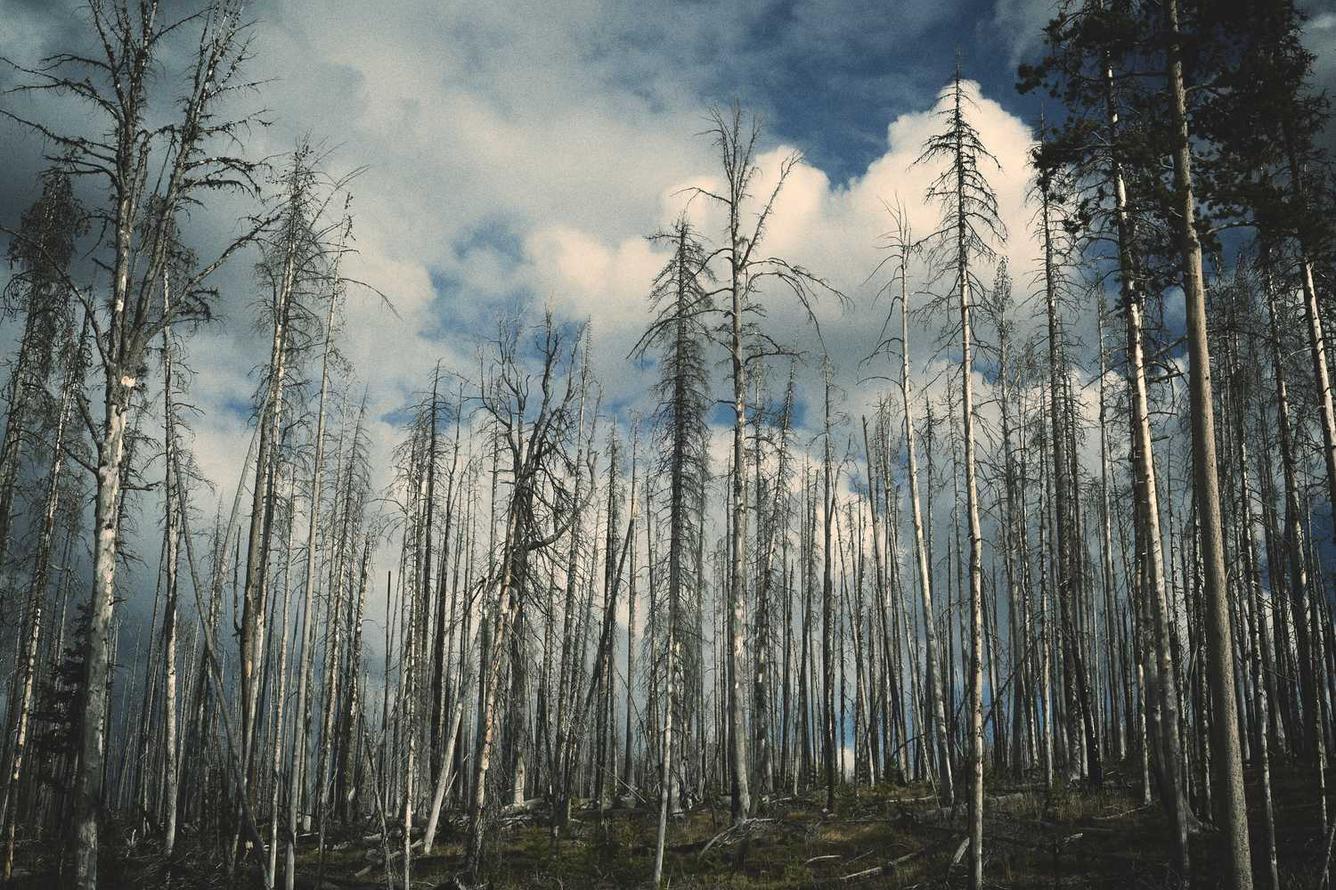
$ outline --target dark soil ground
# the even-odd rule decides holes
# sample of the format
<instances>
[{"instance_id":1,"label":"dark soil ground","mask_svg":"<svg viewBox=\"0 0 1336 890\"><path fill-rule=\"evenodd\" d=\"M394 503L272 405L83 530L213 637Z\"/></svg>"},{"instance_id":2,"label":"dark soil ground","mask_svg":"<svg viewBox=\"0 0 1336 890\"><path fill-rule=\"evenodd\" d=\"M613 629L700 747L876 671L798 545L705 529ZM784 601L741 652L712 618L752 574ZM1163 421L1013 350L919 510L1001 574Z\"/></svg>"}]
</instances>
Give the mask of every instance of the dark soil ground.
<instances>
[{"instance_id":1,"label":"dark soil ground","mask_svg":"<svg viewBox=\"0 0 1336 890\"><path fill-rule=\"evenodd\" d=\"M960 888L968 885L965 814L941 810L927 786L909 785L842 792L834 815L823 814L824 794L771 800L744 833L729 828L727 807L699 809L671 821L664 873L671 888ZM1031 787L990 783L985 832L985 883L998 888L1160 888L1169 886L1169 835L1159 806L1141 806L1139 791L1115 773L1101 790L1065 789L1047 793ZM591 810L577 810L568 834L555 846L542 816L509 818L493 833L487 849L487 887L502 890L525 888L644 888L652 871L655 815L650 807L614 810L603 818ZM1280 885L1287 890L1319 890L1327 838L1319 836L1317 803L1310 775L1289 769L1276 775L1275 789ZM101 860L102 887L120 888L260 886L256 876L242 871L231 882L217 865L187 854L170 863L146 844L133 845L111 824ZM370 828L354 837L330 837L321 890L386 888L379 843L363 841ZM414 858L414 888L448 887L462 865L462 834L459 825L445 825L431 856ZM62 887L52 856L32 844L20 846L13 888ZM1220 838L1208 829L1193 836L1191 885L1202 888L1219 886ZM311 852L299 858L298 887L317 888L318 862ZM1250 803L1259 793L1256 775L1248 774ZM1254 854L1260 849L1261 823L1253 822ZM401 867L395 862L394 886L400 886Z\"/></svg>"}]
</instances>

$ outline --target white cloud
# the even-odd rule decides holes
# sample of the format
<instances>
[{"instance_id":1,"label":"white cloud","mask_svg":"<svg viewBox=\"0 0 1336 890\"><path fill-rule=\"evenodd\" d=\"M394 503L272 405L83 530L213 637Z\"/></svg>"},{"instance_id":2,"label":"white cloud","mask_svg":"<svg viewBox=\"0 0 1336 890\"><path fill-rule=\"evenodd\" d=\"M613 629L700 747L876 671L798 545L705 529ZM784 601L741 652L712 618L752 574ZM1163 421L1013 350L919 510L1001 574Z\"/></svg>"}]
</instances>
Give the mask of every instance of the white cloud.
<instances>
[{"instance_id":1,"label":"white cloud","mask_svg":"<svg viewBox=\"0 0 1336 890\"><path fill-rule=\"evenodd\" d=\"M649 318L645 293L666 256L644 238L682 213L692 187L716 184L715 150L699 133L706 127L699 76L653 45L654 40L735 45L739 36L674 11L654 29L597 0L522 8L417 0L396 5L392 15L378 5L342 0L313 11L307 3L265 7L257 31L255 76L276 78L262 90L276 125L256 133L248 149L256 155L284 153L307 132L333 147L328 164L336 171L363 164L368 168L353 184L357 252L344 271L386 292L396 311L360 288L351 290L339 343L361 381L346 381L355 400L367 386L379 486L389 482L389 452L400 433L382 419L426 387L434 364L472 373L476 343L517 300L550 307L565 320L592 320L598 377L608 402L647 412L650 375L624 360ZM940 122L927 103L888 122L884 145L866 168L847 180L804 162L793 170L768 229L764 251L800 262L855 300L848 312L829 300L817 312L838 373L839 408L854 425L886 388L863 378L892 370L889 358L859 367L876 341L887 303L872 304L878 237L890 225L882 201L904 201L917 236L933 230L939 212L922 198L935 170L912 164ZM193 398L205 411L195 429L195 447L202 469L229 499L250 437L245 415L226 407L247 404L269 342L248 325L253 288L245 261L233 264L225 283L225 320L190 341L191 362L199 371ZM990 174L1011 239L1005 248L1020 292L1037 258L1025 198L1030 128L971 83L974 123L1002 166ZM950 344L938 355L938 325L915 324L914 350L923 394L940 399L952 370ZM793 298L778 291L766 295L768 330L812 356L821 348ZM793 11L831 53L850 27L804 2ZM763 144L756 195L765 195L791 145ZM809 429L797 431L796 442L811 443L820 412L815 369L802 374ZM698 198L689 212L703 233L718 238L719 212ZM729 12L731 26L741 30L769 12L764 3ZM918 28L951 13L952 3L919 6ZM718 435L714 440L718 471L728 450ZM862 15L882 16L880 5L870 4Z\"/></svg>"},{"instance_id":2,"label":"white cloud","mask_svg":"<svg viewBox=\"0 0 1336 890\"><path fill-rule=\"evenodd\" d=\"M1061 0L996 0L991 26L994 34L1001 37L1009 53L1008 61L1013 68L1028 55L1037 51L1043 46L1043 28L1060 12Z\"/></svg>"},{"instance_id":3,"label":"white cloud","mask_svg":"<svg viewBox=\"0 0 1336 890\"><path fill-rule=\"evenodd\" d=\"M765 254L786 257L807 267L854 300L851 308L843 312L835 300L824 301L817 314L848 400L844 409L855 416L872 402L873 389L859 385L858 363L874 348L885 304L871 305L871 295L882 282L868 277L881 259L876 239L890 225L882 202L903 201L917 237L930 233L937 224L939 209L924 202L923 194L937 169L915 163L927 138L942 122L927 109L900 117L889 125L885 151L858 177L845 184L834 183L823 171L803 162L793 170L778 201L762 247ZM597 341L620 347L644 328L643 295L664 257L649 249L639 234L620 238L566 224L543 228L529 243L528 258L538 293L553 294L555 304L572 317L594 317ZM1016 280L1024 282L1040 254L1030 233L1031 210L1024 199L1028 186L1027 153L1032 142L1029 127L970 85L976 98L972 116L984 140L1000 161L1001 169L988 174L999 197L1000 213L1011 237L1001 252L1009 258ZM820 350L798 303L780 289L763 297L768 309L767 326L774 335L813 354ZM670 195L677 200L658 198L658 219L670 218L681 204L683 183L710 185L713 170L706 166L668 189L651 180L639 188L647 208L639 215L651 218L656 196ZM756 204L769 193L782 162L794 149L780 145L757 156L762 171L755 188ZM936 334L919 326L915 349L919 362L929 359ZM699 200L692 206L707 236L719 232L718 222ZM617 395L633 397L625 388L642 383L632 378ZM620 381L604 379L616 391ZM990 269L980 277L990 282Z\"/></svg>"}]
</instances>

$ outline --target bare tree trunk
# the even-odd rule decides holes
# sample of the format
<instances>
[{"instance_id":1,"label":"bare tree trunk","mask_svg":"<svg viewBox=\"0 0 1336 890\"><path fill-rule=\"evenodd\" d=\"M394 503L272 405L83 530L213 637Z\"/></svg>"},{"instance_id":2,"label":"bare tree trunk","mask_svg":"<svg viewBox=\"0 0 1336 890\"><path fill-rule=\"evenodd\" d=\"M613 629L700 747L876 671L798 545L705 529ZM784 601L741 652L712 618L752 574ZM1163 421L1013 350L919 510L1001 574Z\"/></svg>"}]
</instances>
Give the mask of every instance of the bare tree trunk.
<instances>
[{"instance_id":1,"label":"bare tree trunk","mask_svg":"<svg viewBox=\"0 0 1336 890\"><path fill-rule=\"evenodd\" d=\"M1235 698L1235 678L1217 469L1211 373L1201 249L1196 228L1181 41L1177 0L1166 0L1165 13L1170 39L1167 55L1167 78L1172 99L1174 183L1179 222L1187 322L1193 444L1194 489L1205 572L1206 624L1210 694L1214 713L1212 764L1219 803L1218 818L1224 831L1226 873L1231 887L1241 890L1252 888L1250 849Z\"/></svg>"},{"instance_id":2,"label":"bare tree trunk","mask_svg":"<svg viewBox=\"0 0 1336 890\"><path fill-rule=\"evenodd\" d=\"M1109 692L1111 704L1110 725L1115 737L1115 760L1122 761L1126 755L1126 724L1131 714L1127 708L1119 714L1113 680L1122 674L1118 669L1125 663L1122 659L1123 652L1115 644L1115 627L1121 627L1121 620L1115 607L1115 576L1112 555L1113 551L1110 492L1110 462L1109 458L1106 383L1108 357L1104 339L1105 303L1101 300L1097 312L1097 333L1099 360L1100 511L1101 533L1101 581L1104 593L1107 668L1111 682Z\"/></svg>"},{"instance_id":3,"label":"bare tree trunk","mask_svg":"<svg viewBox=\"0 0 1336 890\"><path fill-rule=\"evenodd\" d=\"M102 804L106 722L108 707L108 675L110 667L109 633L115 596L115 577L119 540L119 518L130 397L138 382L135 376L114 366L107 369L103 421L96 473L97 491L94 520L94 582L88 632L88 653L82 717L83 725L76 782L74 831L75 839L75 885L81 890L97 890L98 820ZM124 268L116 271L128 282L128 256Z\"/></svg>"},{"instance_id":4,"label":"bare tree trunk","mask_svg":"<svg viewBox=\"0 0 1336 890\"><path fill-rule=\"evenodd\" d=\"M288 816L285 843L285 890L294 890L296 863L295 845L304 778L310 719L309 700L314 657L315 630L316 538L319 523L326 428L326 404L329 386L329 363L338 290L336 264L335 269L335 285L331 292L324 322L324 340L314 442L314 452L305 543L305 573L303 583L303 625L302 658L298 675L298 684L294 715L293 754L288 793Z\"/></svg>"},{"instance_id":5,"label":"bare tree trunk","mask_svg":"<svg viewBox=\"0 0 1336 890\"><path fill-rule=\"evenodd\" d=\"M264 658L267 561L273 506L272 502L277 463L275 453L280 435L286 379L290 306L296 273L296 219L288 219L283 246L282 272L275 292L272 341L269 367L270 377L258 422L259 443L254 475L240 632L241 662L241 721L243 774L249 784L252 765L260 683L259 667ZM298 168L294 167L293 182L288 199L293 205L288 212L295 218L297 211Z\"/></svg>"},{"instance_id":6,"label":"bare tree trunk","mask_svg":"<svg viewBox=\"0 0 1336 890\"><path fill-rule=\"evenodd\" d=\"M929 557L923 513L921 507L916 447L909 351L909 330L908 255L911 239L908 231L902 227L898 234L900 256L901 340L900 384L904 417L904 432L911 513L914 534L915 562L924 620L925 667L924 676L930 707L925 729L934 738L941 797L946 804L954 803L955 798L944 697L942 686Z\"/></svg>"},{"instance_id":7,"label":"bare tree trunk","mask_svg":"<svg viewBox=\"0 0 1336 890\"><path fill-rule=\"evenodd\" d=\"M1271 704L1265 679L1262 652L1264 648L1264 626L1262 589L1255 538L1255 518L1252 508L1251 478L1246 440L1244 402L1235 400L1235 437L1240 483L1241 516L1239 520L1244 547L1246 596L1253 615L1250 644L1250 668L1257 708L1255 752L1260 774L1263 817L1263 841L1267 863L1265 887L1269 890L1279 890L1279 880L1276 845L1276 830L1272 799L1271 757L1269 745L1269 731Z\"/></svg>"},{"instance_id":8,"label":"bare tree trunk","mask_svg":"<svg viewBox=\"0 0 1336 890\"><path fill-rule=\"evenodd\" d=\"M956 194L946 197L955 203L950 218L954 225L956 273L961 343L961 404L969 546L969 601L970 613L969 690L969 732L971 767L970 826L971 886L977 890L983 883L983 840L984 752L982 687L983 614L982 609L982 537L975 451L973 380L972 280L970 268L970 254L979 237L972 229L974 214L966 204L966 188L978 189L977 167L973 162L976 149L965 142L969 129L964 119L961 78L957 69L953 92L952 126L944 138L952 144L943 144L943 155L948 151L954 169L949 175ZM970 201L979 201L978 196L971 195Z\"/></svg>"},{"instance_id":9,"label":"bare tree trunk","mask_svg":"<svg viewBox=\"0 0 1336 890\"><path fill-rule=\"evenodd\" d=\"M1191 817L1181 770L1182 748L1179 726L1178 685L1171 650L1171 620L1166 584L1157 483L1150 422L1143 325L1144 300L1133 253L1134 235L1119 147L1119 119L1114 94L1115 73L1107 58L1104 65L1106 120L1111 148L1110 180L1115 200L1121 295L1126 326L1126 356L1130 414L1135 542L1143 561L1145 587L1150 599L1149 617L1154 628L1156 662L1151 671L1159 707L1148 708L1153 737L1159 745L1159 770L1163 780L1161 791L1173 831L1175 866L1180 881L1189 875L1188 823Z\"/></svg>"},{"instance_id":10,"label":"bare tree trunk","mask_svg":"<svg viewBox=\"0 0 1336 890\"><path fill-rule=\"evenodd\" d=\"M165 477L164 491L166 522L166 599L162 628L164 671L164 752L165 762L164 799L165 820L163 849L165 855L172 856L177 827L179 787L177 680L177 648L179 540L180 536L179 515L174 506L175 488L185 483L175 475L177 454L172 345L169 328L163 330L164 394L164 449ZM164 304L169 300L170 282L165 270L163 277Z\"/></svg>"},{"instance_id":11,"label":"bare tree trunk","mask_svg":"<svg viewBox=\"0 0 1336 890\"><path fill-rule=\"evenodd\" d=\"M622 786L629 799L635 799L635 784L633 768L633 692L635 672L635 662L636 586L636 541L633 536L629 542L631 562L627 585L628 601L628 614L626 634L627 653L626 658L626 689L624 725L625 744L623 753ZM633 438L631 484L632 491L636 491L637 479L637 455L638 438Z\"/></svg>"},{"instance_id":12,"label":"bare tree trunk","mask_svg":"<svg viewBox=\"0 0 1336 890\"><path fill-rule=\"evenodd\" d=\"M484 807L486 803L487 778L493 751L496 723L496 702L501 672L500 655L505 652L517 607L513 585L516 581L514 568L516 541L516 506L512 504L508 513L506 534L503 544L499 596L490 640L483 655L489 665L483 685L477 758L468 817L469 823L468 843L466 850L465 871L472 880L477 878L482 856Z\"/></svg>"},{"instance_id":13,"label":"bare tree trunk","mask_svg":"<svg viewBox=\"0 0 1336 890\"><path fill-rule=\"evenodd\" d=\"M30 306L9 383L6 401L8 406L3 437L0 441L0 566L7 563L14 497L17 487L20 462L32 388L29 379L36 319L33 316L36 306Z\"/></svg>"},{"instance_id":14,"label":"bare tree trunk","mask_svg":"<svg viewBox=\"0 0 1336 890\"><path fill-rule=\"evenodd\" d=\"M1066 380L1058 306L1057 259L1053 242L1053 227L1057 222L1053 217L1051 182L1053 171L1041 169L1039 173L1040 221L1044 255L1045 300L1048 335L1048 362L1050 394L1050 442L1053 464L1053 486L1056 523L1054 546L1056 574L1056 595L1061 616L1061 647L1065 679L1069 769L1075 777L1088 772L1092 785L1102 784L1102 773L1087 686L1085 663L1078 640L1077 601L1080 587L1078 561L1080 534L1077 520L1079 512L1074 502L1079 481L1070 470L1076 458L1067 454L1068 424L1064 420ZM1085 770L1081 769L1079 739L1083 733L1086 739Z\"/></svg>"},{"instance_id":15,"label":"bare tree trunk","mask_svg":"<svg viewBox=\"0 0 1336 890\"><path fill-rule=\"evenodd\" d=\"M287 695L288 659L291 643L289 632L291 596L290 571L291 560L287 559L285 563L277 671L278 688L274 700L273 720L274 726L272 759L270 765L271 796L270 800L271 816L270 834L268 848L268 868L271 890L277 873L277 861L279 845L279 827L282 820L281 810L282 768L285 734L285 712ZM290 474L290 487L287 536L287 553L292 554L296 526L295 515L295 469Z\"/></svg>"},{"instance_id":16,"label":"bare tree trunk","mask_svg":"<svg viewBox=\"0 0 1336 890\"><path fill-rule=\"evenodd\" d=\"M454 704L444 740L445 747L441 757L441 767L438 773L423 838L423 857L430 855L435 841L441 811L446 794L455 777L454 759L465 707L468 700L468 689L473 679L473 666L476 660L465 657L466 669L452 693ZM471 650L473 640L461 641L461 651Z\"/></svg>"},{"instance_id":17,"label":"bare tree trunk","mask_svg":"<svg viewBox=\"0 0 1336 890\"><path fill-rule=\"evenodd\" d=\"M418 730L415 721L416 689L415 691L417 648L415 639L419 605L423 598L412 596L412 583L403 583L404 595L409 598L405 611L405 622L401 635L401 658L400 707L406 739L406 750L403 769L402 846L402 879L404 888L411 888L412 862L412 827L414 807L414 791ZM494 667L491 674L494 678L501 672ZM400 574L404 582L411 576ZM478 782L480 788L486 786L484 781Z\"/></svg>"},{"instance_id":18,"label":"bare tree trunk","mask_svg":"<svg viewBox=\"0 0 1336 890\"><path fill-rule=\"evenodd\" d=\"M823 757L826 791L826 813L835 813L835 796L837 744L834 693L834 634L833 558L832 547L835 513L831 440L831 369L827 359L824 363L824 421L822 487L823 521L822 634L822 727Z\"/></svg>"},{"instance_id":19,"label":"bare tree trunk","mask_svg":"<svg viewBox=\"0 0 1336 890\"><path fill-rule=\"evenodd\" d=\"M670 602L666 643L667 665L662 751L660 762L660 796L652 881L652 886L656 888L662 886L665 843L673 783L673 724L676 690L675 683L678 659L675 624L676 618L674 605Z\"/></svg>"},{"instance_id":20,"label":"bare tree trunk","mask_svg":"<svg viewBox=\"0 0 1336 890\"><path fill-rule=\"evenodd\" d=\"M76 387L82 378L81 357L72 353L62 389L52 444L52 462L48 476L32 574L25 608L15 700L10 703L12 711L8 768L4 776L3 798L0 802L0 823L5 829L4 880L11 880L16 838L18 798L29 736L37 668L38 650L43 627L43 612L50 571L53 540L60 498L60 481L65 460L65 439Z\"/></svg>"},{"instance_id":21,"label":"bare tree trunk","mask_svg":"<svg viewBox=\"0 0 1336 890\"><path fill-rule=\"evenodd\" d=\"M770 659L772 646L771 623L774 549L780 481L776 482L770 503L765 502L762 467L760 409L754 421L753 470L757 517L756 548L757 553L755 634L753 644L752 692L753 712L752 720L760 799L765 801L772 791L774 778L771 730ZM761 404L761 374L754 376L757 404ZM786 458L781 454L778 458L782 461Z\"/></svg>"},{"instance_id":22,"label":"bare tree trunk","mask_svg":"<svg viewBox=\"0 0 1336 890\"><path fill-rule=\"evenodd\" d=\"M731 329L730 352L732 376L734 420L730 498L730 545L731 567L728 586L729 605L728 634L729 671L728 704L730 746L728 757L732 784L732 815L735 823L746 820L751 812L748 741L744 723L742 683L745 676L746 562L746 535L747 513L745 475L746 383L746 361L743 351L743 288L738 222L741 210L735 202L730 204L730 226L734 258L731 264Z\"/></svg>"}]
</instances>

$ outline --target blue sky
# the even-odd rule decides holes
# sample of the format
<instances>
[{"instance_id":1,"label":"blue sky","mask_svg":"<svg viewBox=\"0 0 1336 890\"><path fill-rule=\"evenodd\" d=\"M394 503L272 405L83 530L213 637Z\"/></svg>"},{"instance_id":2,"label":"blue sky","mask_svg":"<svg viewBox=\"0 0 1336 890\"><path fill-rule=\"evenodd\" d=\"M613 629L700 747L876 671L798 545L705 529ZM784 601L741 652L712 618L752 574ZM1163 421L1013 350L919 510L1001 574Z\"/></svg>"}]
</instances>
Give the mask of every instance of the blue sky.
<instances>
[{"instance_id":1,"label":"blue sky","mask_svg":"<svg viewBox=\"0 0 1336 890\"><path fill-rule=\"evenodd\" d=\"M932 170L910 166L931 130L934 98L959 62L981 93L976 124L1004 168L993 178L1012 237L1005 249L1022 291L1036 260L1025 202L1029 101L1014 93L1014 67L1047 18L1050 0L825 0L743 0L727 3L596 0L520 0L483 4L434 0L293 2L259 0L247 7L256 19L251 75L265 82L254 100L273 122L246 145L254 156L279 156L305 137L328 147L331 174L367 167L352 186L357 254L346 271L388 294L395 313L367 294L351 295L339 341L358 377L347 382L356 401L365 385L373 419L374 461L386 468L406 403L424 388L436 363L469 373L480 344L503 314L548 305L562 321L590 321L604 402L624 418L649 413L652 368L625 361L648 320L647 286L665 257L644 240L683 211L683 189L711 183L718 167L704 130L708 108L737 100L760 116L765 126L759 158L767 179L790 150L805 154L779 205L766 249L803 263L854 299L852 311L821 310L840 395L837 410L855 421L881 397L885 385L864 380L887 369L863 366L887 310L874 302L877 240L887 224L881 201L906 201L919 235L932 230L937 213L921 199ZM202 467L227 499L249 436L244 406L255 390L264 344L250 324L256 291L248 260L233 263L220 278L220 321L190 339L190 360L197 370L195 445ZM74 0L6 0L8 29L0 33L0 52L25 62L87 40ZM1 148L15 160L1 196L13 214L32 197L41 143L0 127ZM915 358L927 395L940 397L949 378L936 324L915 325ZM813 356L821 348L794 304L778 294L766 298L774 334ZM192 220L201 247L231 231L243 207L224 203ZM800 373L799 406L819 404L815 363ZM706 236L719 232L718 222L698 202L691 210ZM78 127L77 111L43 106L42 116ZM161 104L171 97L167 58Z\"/></svg>"},{"instance_id":2,"label":"blue sky","mask_svg":"<svg viewBox=\"0 0 1336 890\"><path fill-rule=\"evenodd\" d=\"M352 185L357 254L347 273L375 285L394 301L395 314L366 293L351 296L339 340L357 375L348 382L354 401L366 386L373 418L373 460L387 468L405 403L425 386L437 361L464 372L475 368L478 344L506 312L547 305L564 321L590 320L605 404L647 414L652 369L625 361L649 318L644 294L664 257L643 239L682 212L682 189L712 182L717 166L704 130L708 107L738 99L766 123L760 161L767 177L790 149L806 154L781 202L767 247L815 270L854 299L852 311L821 310L841 393L839 410L856 422L885 389L863 380L889 366L861 367L887 309L873 301L878 236L887 228L881 200L905 200L919 235L931 229L937 212L921 200L932 171L909 166L933 128L933 100L960 58L964 74L979 86L976 126L1004 168L992 177L1011 236L1004 250L1023 300L1039 256L1029 235L1025 161L1038 101L1014 93L1015 63L1037 43L1051 0L740 0L731 3L570 0L476 3L435 0L256 0L252 75L265 83L250 101L273 121L245 146L255 156L278 156L306 137L329 147L330 173L368 168ZM251 326L256 286L247 259L232 263L220 278L219 321L190 338L190 362L197 370L195 447L204 470L227 499L249 440L245 411L265 344ZM0 53L24 64L87 40L75 0L0 0ZM7 125L0 127L0 212L10 223L35 195L42 142ZM935 324L914 326L915 362L926 396L941 398L949 375ZM1307 0L1321 83L1336 82L1336 13L1331 0ZM231 232L246 207L224 202L193 218L191 235L202 248ZM769 299L772 328L808 351L819 349L797 310L779 294ZM87 118L69 106L40 106L41 119L77 129ZM818 404L815 364L802 371L800 399ZM171 102L174 50L164 65L160 106ZM717 220L698 205L691 208L706 235L718 232ZM1070 320L1093 343L1090 306ZM1021 337L1033 324L1033 308L1021 304Z\"/></svg>"},{"instance_id":3,"label":"blue sky","mask_svg":"<svg viewBox=\"0 0 1336 890\"><path fill-rule=\"evenodd\" d=\"M1014 94L1015 59L1031 43L1030 23L1042 20L1045 3L995 4L989 0L949 0L937 3L857 3L846 9L837 4L776 3L745 32L748 54L765 61L759 66L723 66L707 89L711 101L724 101L736 94L768 109L775 136L799 144L811 161L839 181L862 173L868 163L883 152L886 123L903 113L923 108L950 75L958 52L966 75L979 82L985 92L1021 114L1032 113L1036 101ZM806 26L814 16L838 20L826 33L813 36Z\"/></svg>"}]
</instances>

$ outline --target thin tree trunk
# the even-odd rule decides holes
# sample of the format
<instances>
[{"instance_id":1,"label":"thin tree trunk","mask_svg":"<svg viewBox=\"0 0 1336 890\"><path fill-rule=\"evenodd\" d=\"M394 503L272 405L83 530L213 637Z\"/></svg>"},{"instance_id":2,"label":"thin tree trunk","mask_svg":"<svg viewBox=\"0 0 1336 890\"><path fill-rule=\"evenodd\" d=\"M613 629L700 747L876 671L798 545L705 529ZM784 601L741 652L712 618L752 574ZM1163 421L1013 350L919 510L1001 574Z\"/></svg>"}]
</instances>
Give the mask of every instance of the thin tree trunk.
<instances>
[{"instance_id":1,"label":"thin tree trunk","mask_svg":"<svg viewBox=\"0 0 1336 890\"><path fill-rule=\"evenodd\" d=\"M1226 874L1231 888L1247 890L1252 886L1250 849L1236 710L1234 668L1217 469L1212 386L1201 248L1196 229L1190 148L1177 0L1166 0L1165 13L1168 30L1167 75L1172 102L1174 180L1187 317L1195 501L1200 524L1202 557L1205 570L1206 626L1210 695L1214 713L1212 731L1214 776L1219 804L1217 818L1224 832Z\"/></svg>"},{"instance_id":2,"label":"thin tree trunk","mask_svg":"<svg viewBox=\"0 0 1336 890\"><path fill-rule=\"evenodd\" d=\"M316 623L314 619L316 578L316 536L320 515L326 422L326 404L329 386L329 361L332 342L334 314L337 303L337 263L335 269L335 289L331 291L324 323L324 340L314 442L315 451L313 460L305 546L305 574L303 584L303 630L302 653L294 715L293 758L289 779L287 828L285 842L285 890L294 890L296 863L296 842L310 721L309 708L310 689L313 666Z\"/></svg>"},{"instance_id":3,"label":"thin tree trunk","mask_svg":"<svg viewBox=\"0 0 1336 890\"><path fill-rule=\"evenodd\" d=\"M60 482L65 459L65 438L75 392L81 376L80 358L72 355L62 390L52 443L52 458L43 505L42 516L25 610L15 700L10 703L13 712L8 769L5 774L3 798L0 802L0 822L5 828L4 880L9 881L12 875L18 816L18 799L29 737L37 669L38 649L43 627L43 614L51 564L51 554L60 496Z\"/></svg>"},{"instance_id":4,"label":"thin tree trunk","mask_svg":"<svg viewBox=\"0 0 1336 890\"><path fill-rule=\"evenodd\" d=\"M1166 585L1157 483L1150 422L1143 326L1144 299L1133 255L1134 233L1122 165L1118 131L1119 121L1114 94L1115 76L1111 62L1106 59L1104 69L1106 116L1111 152L1110 178L1115 200L1121 295L1126 325L1126 370L1129 392L1135 542L1142 557L1154 631L1156 663L1152 672L1158 707L1148 709L1153 736L1159 744L1159 769L1164 781L1161 792L1173 832L1176 872L1181 881L1189 875L1188 827L1190 812L1180 767L1182 750L1179 728L1178 685L1171 650L1171 620Z\"/></svg>"},{"instance_id":5,"label":"thin tree trunk","mask_svg":"<svg viewBox=\"0 0 1336 890\"><path fill-rule=\"evenodd\" d=\"M930 702L930 711L925 728L934 738L941 798L947 804L954 803L955 798L944 697L942 686L929 557L923 513L921 509L913 408L911 403L912 383L910 372L908 321L909 310L907 237L902 236L900 265L901 301L901 368L900 381L904 418L904 435L912 521L913 525L917 576L924 618L925 670L924 676Z\"/></svg>"}]
</instances>

